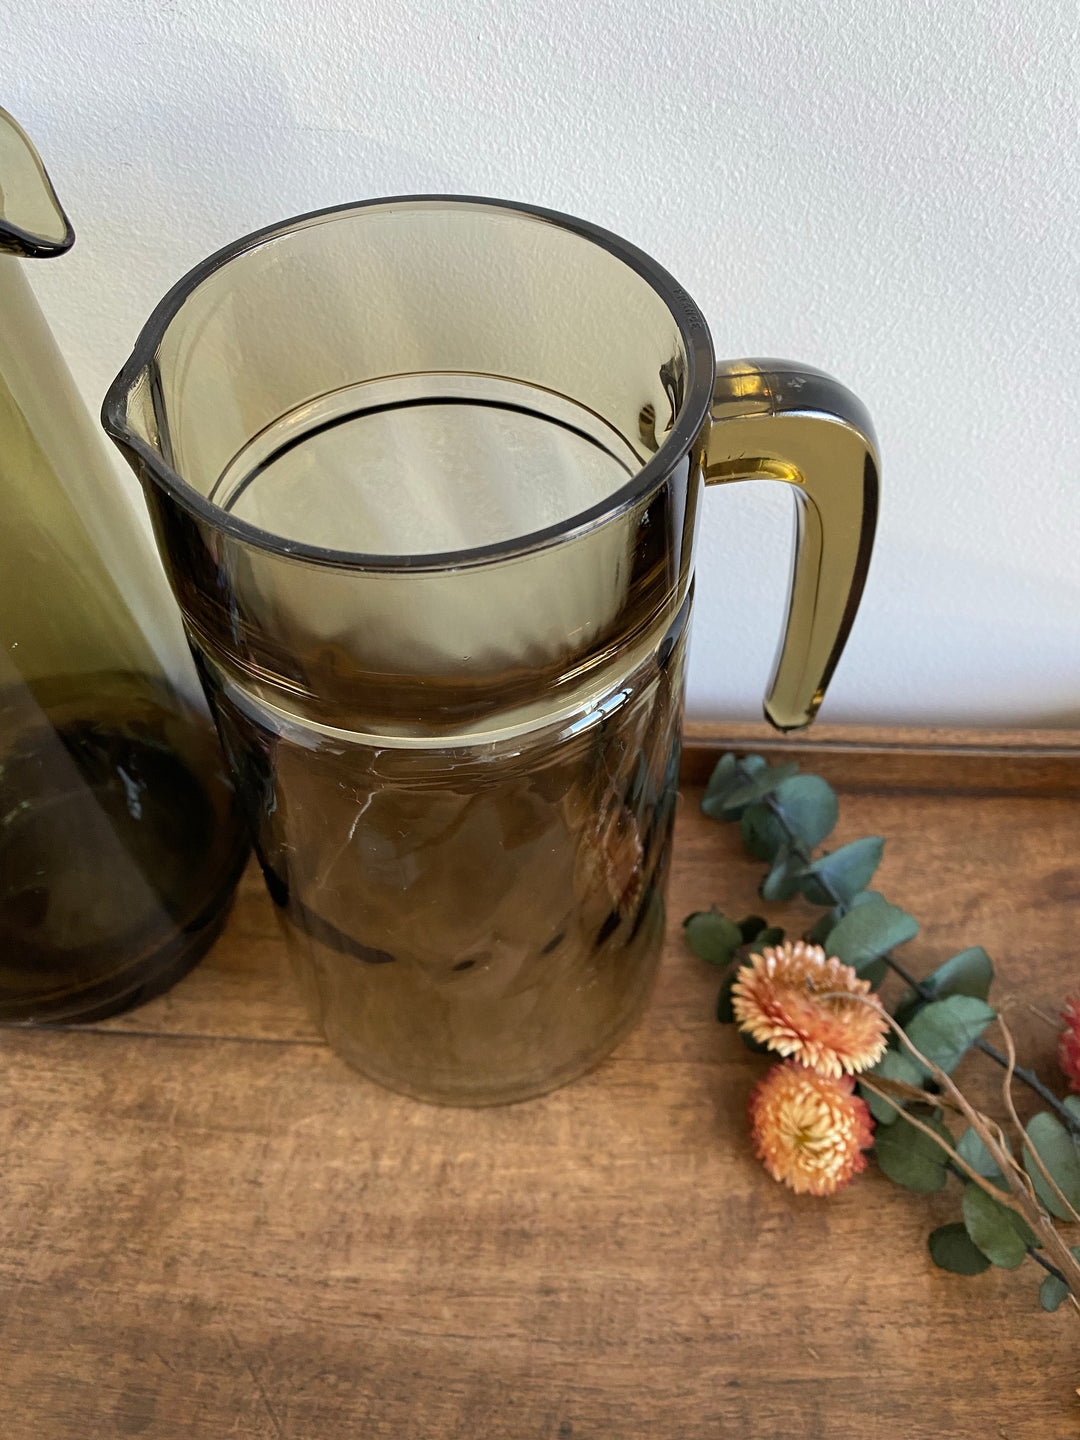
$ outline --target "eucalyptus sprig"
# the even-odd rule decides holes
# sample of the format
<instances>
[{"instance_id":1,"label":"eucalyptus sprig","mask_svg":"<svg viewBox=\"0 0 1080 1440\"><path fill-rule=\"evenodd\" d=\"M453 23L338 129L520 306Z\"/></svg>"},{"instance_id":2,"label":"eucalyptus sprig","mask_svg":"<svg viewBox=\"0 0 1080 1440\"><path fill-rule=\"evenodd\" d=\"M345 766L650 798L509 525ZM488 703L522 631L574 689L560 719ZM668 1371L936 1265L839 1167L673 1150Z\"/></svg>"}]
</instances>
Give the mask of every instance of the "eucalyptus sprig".
<instances>
[{"instance_id":1,"label":"eucalyptus sprig","mask_svg":"<svg viewBox=\"0 0 1080 1440\"><path fill-rule=\"evenodd\" d=\"M832 851L820 848L838 823L839 805L835 791L821 776L801 773L796 763L769 765L762 756L725 754L714 769L701 806L712 819L738 823L748 852L769 866L758 890L763 902L785 902L798 894L824 911L804 935L876 988L891 968L908 987L888 1022L893 1037L879 1062L860 1077L859 1090L875 1120L874 1151L880 1169L897 1184L925 1193L941 1190L953 1175L963 1182L961 1220L937 1228L929 1237L930 1254L939 1267L971 1275L995 1265L1012 1269L1029 1256L1046 1272L1039 1291L1043 1307L1053 1311L1067 1298L1080 1311L1080 1246L1069 1249L1053 1222L1080 1222L1080 1095L1060 1099L1031 1071L1017 1066L1011 1032L988 999L995 973L988 953L978 944L964 949L919 981L897 959L893 952L920 932L916 918L869 887L885 852L882 836L861 837ZM684 923L687 942L696 954L725 973L716 1008L719 1021L733 1022L732 991L750 955L784 942L784 930L756 914L737 921L714 909L691 914ZM1018 1160L1003 1128L968 1102L950 1077L963 1056L974 1047L1003 1069L1003 1099L1019 1153ZM1012 1100L1012 1081L1024 1082L1047 1106L1022 1128ZM1002 1028L1005 1051L987 1041L984 1032L995 1022ZM965 1118L967 1127L954 1138L945 1116ZM754 1050L768 1049L743 1031L743 1040ZM866 1002L884 1009L874 994Z\"/></svg>"}]
</instances>

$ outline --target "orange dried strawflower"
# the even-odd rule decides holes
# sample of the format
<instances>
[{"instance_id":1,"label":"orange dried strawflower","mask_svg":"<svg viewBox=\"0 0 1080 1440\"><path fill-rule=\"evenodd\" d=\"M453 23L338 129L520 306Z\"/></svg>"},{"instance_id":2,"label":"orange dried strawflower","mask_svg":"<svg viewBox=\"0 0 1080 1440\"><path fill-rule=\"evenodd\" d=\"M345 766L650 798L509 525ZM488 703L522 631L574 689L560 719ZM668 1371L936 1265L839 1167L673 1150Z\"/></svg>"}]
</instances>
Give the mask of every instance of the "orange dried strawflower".
<instances>
[{"instance_id":1,"label":"orange dried strawflower","mask_svg":"<svg viewBox=\"0 0 1080 1440\"><path fill-rule=\"evenodd\" d=\"M834 1078L821 1075L791 1060L777 1064L755 1088L749 1106L755 1150L770 1175L796 1192L831 1196L867 1166L863 1151L872 1144L873 1123L866 1103L853 1093L855 1081L850 1077Z\"/></svg>"},{"instance_id":2,"label":"orange dried strawflower","mask_svg":"<svg viewBox=\"0 0 1080 1440\"><path fill-rule=\"evenodd\" d=\"M827 958L822 948L799 941L765 949L740 970L732 989L732 1007L740 1028L783 1056L793 1056L822 1075L837 1077L871 1068L881 1057L887 1045L887 1023L882 1013L859 998L868 995L872 987L836 958Z\"/></svg>"}]
</instances>

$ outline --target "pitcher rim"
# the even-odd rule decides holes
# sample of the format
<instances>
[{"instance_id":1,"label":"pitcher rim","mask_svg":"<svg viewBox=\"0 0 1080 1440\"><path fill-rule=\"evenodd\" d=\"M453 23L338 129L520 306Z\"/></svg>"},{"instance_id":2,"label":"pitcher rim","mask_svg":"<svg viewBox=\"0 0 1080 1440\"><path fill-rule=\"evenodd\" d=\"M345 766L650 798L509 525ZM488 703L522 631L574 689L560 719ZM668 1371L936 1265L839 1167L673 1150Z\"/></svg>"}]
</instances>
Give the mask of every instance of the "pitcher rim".
<instances>
[{"instance_id":1,"label":"pitcher rim","mask_svg":"<svg viewBox=\"0 0 1080 1440\"><path fill-rule=\"evenodd\" d=\"M165 293L142 326L130 354L106 392L99 417L107 435L141 462L153 483L194 518L249 546L289 559L346 570L408 572L457 569L515 558L573 539L625 513L657 487L692 446L708 418L715 376L715 361L710 333L702 311L673 276L647 253L605 228L561 212L517 201L454 194L412 194L350 202L309 211L260 228L227 244L191 268ZM209 499L168 464L160 452L134 432L128 422L128 402L140 378L147 373L168 328L192 293L232 260L263 243L312 222L371 209L405 206L507 210L565 229L601 247L639 275L661 299L677 327L686 352L687 376L683 402L659 448L628 481L603 499L558 522L523 535L464 549L402 555L333 549L293 540L240 519Z\"/></svg>"}]
</instances>

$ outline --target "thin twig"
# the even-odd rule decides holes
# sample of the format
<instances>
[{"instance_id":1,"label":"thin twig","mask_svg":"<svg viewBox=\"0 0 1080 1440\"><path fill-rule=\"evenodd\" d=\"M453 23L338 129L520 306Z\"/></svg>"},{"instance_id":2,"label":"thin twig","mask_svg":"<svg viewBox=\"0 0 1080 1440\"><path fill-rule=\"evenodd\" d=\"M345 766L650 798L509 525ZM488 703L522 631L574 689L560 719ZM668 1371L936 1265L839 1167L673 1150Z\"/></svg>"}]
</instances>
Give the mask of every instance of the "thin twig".
<instances>
[{"instance_id":1,"label":"thin twig","mask_svg":"<svg viewBox=\"0 0 1080 1440\"><path fill-rule=\"evenodd\" d=\"M1003 1099L1010 1118L1017 1132L1021 1153L1025 1144L1026 1136L1015 1107L1012 1094L1012 1081L1015 1070L1016 1053L1012 1034L999 1011L996 1018L1006 1042L1008 1062L1002 1084ZM1023 1178L1031 1198L1038 1203L1038 1196L1030 1177L1024 1170ZM1041 1159L1036 1158L1046 1180L1056 1190L1056 1186L1043 1165Z\"/></svg>"},{"instance_id":2,"label":"thin twig","mask_svg":"<svg viewBox=\"0 0 1080 1440\"><path fill-rule=\"evenodd\" d=\"M1062 1029L1062 1025L1060 1021L1029 1001L1023 1001L1024 1007L1032 1014L1043 1021L1056 1032L1059 1033Z\"/></svg>"},{"instance_id":3,"label":"thin twig","mask_svg":"<svg viewBox=\"0 0 1080 1440\"><path fill-rule=\"evenodd\" d=\"M1058 1263L1069 1287L1074 1310L1080 1315L1080 1264L1058 1232L1051 1217L1029 1194L1023 1170L1005 1147L1001 1130L971 1104L944 1070L921 1053L902 1029L874 997L867 996L848 997L876 1008L912 1055L957 1102L1009 1185L1010 1195L991 1187L991 1196L999 1204L1020 1214L1042 1239L1042 1243ZM905 1111L905 1120L925 1130L984 1190L990 1184L977 1175L937 1133ZM897 1104L885 1095L886 1103Z\"/></svg>"},{"instance_id":4,"label":"thin twig","mask_svg":"<svg viewBox=\"0 0 1080 1440\"><path fill-rule=\"evenodd\" d=\"M1042 1177L1054 1195L1066 1210L1074 1222L1080 1223L1080 1215L1063 1193L1039 1154L1028 1138L1016 1112L1011 1093L1011 1080L1015 1065L1015 1044L1010 1030L1000 1013L997 1020L1006 1044L1009 1063L1003 1086L1003 1096L1011 1119L1017 1130L1022 1153L1026 1150L1031 1156ZM1025 1170L1024 1175L1033 1198L1037 1200L1035 1189Z\"/></svg>"},{"instance_id":5,"label":"thin twig","mask_svg":"<svg viewBox=\"0 0 1080 1440\"><path fill-rule=\"evenodd\" d=\"M963 1171L963 1177L976 1184L995 1200L1026 1219L1021 1207L1011 1196L1007 1196L971 1166L938 1132L905 1109L895 1099L864 1076L860 1076L860 1084L895 1108L900 1116L914 1127L933 1139L950 1157L950 1169Z\"/></svg>"},{"instance_id":6,"label":"thin twig","mask_svg":"<svg viewBox=\"0 0 1080 1440\"><path fill-rule=\"evenodd\" d=\"M1032 1070L1014 1066L1013 1071L1015 1078L1021 1080L1048 1105L1053 1109L1075 1138L1080 1138L1080 1120L1069 1112L1058 1097L1046 1087ZM909 973L890 953L883 957L892 970L917 993L920 999L931 1000L935 998L932 990ZM1003 1068L1008 1068L1008 1057L983 1037L978 1037L973 1046Z\"/></svg>"},{"instance_id":7,"label":"thin twig","mask_svg":"<svg viewBox=\"0 0 1080 1440\"><path fill-rule=\"evenodd\" d=\"M1058 1097L1042 1083L1032 1069L1016 1066L1013 1071L1014 1077L1025 1084L1057 1114L1074 1138L1080 1139L1080 1121L1066 1108ZM1007 1066L1007 1058L990 1043L979 1037L973 1046L1002 1066Z\"/></svg>"},{"instance_id":8,"label":"thin twig","mask_svg":"<svg viewBox=\"0 0 1080 1440\"><path fill-rule=\"evenodd\" d=\"M946 1108L959 1112L960 1108L951 1098L930 1092L915 1085L874 1074L873 1079L875 1084L888 1096L931 1106L935 1108ZM860 1083L866 1083L866 1075L859 1074Z\"/></svg>"}]
</instances>

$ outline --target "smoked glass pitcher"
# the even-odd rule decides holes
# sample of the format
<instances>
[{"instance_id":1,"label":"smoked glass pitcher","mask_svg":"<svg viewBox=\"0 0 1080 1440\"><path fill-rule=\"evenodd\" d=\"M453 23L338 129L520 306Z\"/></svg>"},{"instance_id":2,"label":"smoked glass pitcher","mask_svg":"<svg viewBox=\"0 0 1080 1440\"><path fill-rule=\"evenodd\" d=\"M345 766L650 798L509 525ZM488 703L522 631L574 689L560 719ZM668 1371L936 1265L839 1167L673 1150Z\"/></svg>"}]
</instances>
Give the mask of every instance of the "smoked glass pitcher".
<instances>
[{"instance_id":1,"label":"smoked glass pitcher","mask_svg":"<svg viewBox=\"0 0 1080 1440\"><path fill-rule=\"evenodd\" d=\"M220 931L248 850L232 787L154 549L69 374L24 273L28 260L64 254L75 237L32 144L13 118L0 109L0 1021L88 1021L127 1007L160 991L194 965Z\"/></svg>"},{"instance_id":2,"label":"smoked glass pitcher","mask_svg":"<svg viewBox=\"0 0 1080 1440\"><path fill-rule=\"evenodd\" d=\"M476 1105L529 1097L572 1079L608 1053L639 1017L658 963L676 787L696 519L704 485L761 478L787 482L799 501L790 611L765 709L783 730L811 720L848 635L866 576L877 507L877 465L870 423L856 398L821 372L773 360L717 364L700 310L660 266L616 236L560 214L491 200L417 196L352 205L301 217L244 238L196 268L160 302L106 400L102 419L143 483L161 549L305 996L332 1046L371 1078L424 1099Z\"/></svg>"}]
</instances>

